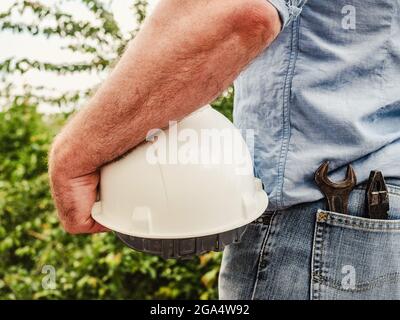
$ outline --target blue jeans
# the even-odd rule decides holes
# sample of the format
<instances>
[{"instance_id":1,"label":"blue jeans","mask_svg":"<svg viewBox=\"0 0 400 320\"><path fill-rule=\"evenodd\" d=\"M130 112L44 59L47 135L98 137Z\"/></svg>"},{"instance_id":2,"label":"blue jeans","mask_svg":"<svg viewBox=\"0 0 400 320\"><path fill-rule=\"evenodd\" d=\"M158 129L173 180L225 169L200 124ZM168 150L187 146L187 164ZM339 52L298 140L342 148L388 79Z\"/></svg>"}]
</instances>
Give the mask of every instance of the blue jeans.
<instances>
[{"instance_id":1,"label":"blue jeans","mask_svg":"<svg viewBox=\"0 0 400 320\"><path fill-rule=\"evenodd\" d=\"M365 217L365 186L358 186L351 194L349 204L349 215L326 211L324 200L311 203L298 205L284 210L266 211L263 218L264 222L255 222L249 225L243 235L241 242L228 246L224 252L219 281L219 291L220 299L297 299L301 300L352 299L400 299L400 186L388 184L390 204L389 220L373 220Z\"/></svg>"}]
</instances>

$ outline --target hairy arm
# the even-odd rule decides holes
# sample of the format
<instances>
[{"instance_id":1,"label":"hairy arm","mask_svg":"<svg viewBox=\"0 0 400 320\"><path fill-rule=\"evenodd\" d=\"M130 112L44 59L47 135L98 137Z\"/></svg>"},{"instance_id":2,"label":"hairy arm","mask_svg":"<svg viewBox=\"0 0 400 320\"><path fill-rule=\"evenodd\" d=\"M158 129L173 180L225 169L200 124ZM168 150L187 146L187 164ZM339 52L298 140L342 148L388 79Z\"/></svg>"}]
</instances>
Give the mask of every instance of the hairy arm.
<instances>
[{"instance_id":1,"label":"hairy arm","mask_svg":"<svg viewBox=\"0 0 400 320\"><path fill-rule=\"evenodd\" d=\"M230 85L244 67L272 42L279 32L281 26L278 14L274 7L264 0L162 0L154 12L146 21L138 35L131 43L112 73L85 107L69 122L56 139L50 154L49 167L53 194L61 222L66 230L71 233L90 233L104 231L102 227L94 222L89 214L96 197L96 190L99 178L98 169L103 165L122 155L145 139L147 133L150 129L166 127L169 120L178 120L211 101Z\"/></svg>"}]
</instances>

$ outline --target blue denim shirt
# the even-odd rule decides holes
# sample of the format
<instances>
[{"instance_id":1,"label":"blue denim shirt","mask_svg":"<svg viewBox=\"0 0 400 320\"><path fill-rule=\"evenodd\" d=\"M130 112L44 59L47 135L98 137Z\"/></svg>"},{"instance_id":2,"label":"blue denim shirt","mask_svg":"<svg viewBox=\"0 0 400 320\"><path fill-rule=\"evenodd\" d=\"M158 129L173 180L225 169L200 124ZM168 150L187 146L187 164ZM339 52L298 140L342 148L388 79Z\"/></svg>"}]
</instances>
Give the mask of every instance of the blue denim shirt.
<instances>
[{"instance_id":1,"label":"blue denim shirt","mask_svg":"<svg viewBox=\"0 0 400 320\"><path fill-rule=\"evenodd\" d=\"M314 172L324 160L331 160L332 180L343 180L347 164L353 164L359 183L367 180L371 170L380 169L387 178L400 178L400 0L268 0L278 9L284 26L282 32L270 47L266 50L243 71L235 83L235 97L234 122L240 129L255 129L254 163L256 175L261 178L270 197L269 209L273 210L323 198L313 180Z\"/></svg>"}]
</instances>

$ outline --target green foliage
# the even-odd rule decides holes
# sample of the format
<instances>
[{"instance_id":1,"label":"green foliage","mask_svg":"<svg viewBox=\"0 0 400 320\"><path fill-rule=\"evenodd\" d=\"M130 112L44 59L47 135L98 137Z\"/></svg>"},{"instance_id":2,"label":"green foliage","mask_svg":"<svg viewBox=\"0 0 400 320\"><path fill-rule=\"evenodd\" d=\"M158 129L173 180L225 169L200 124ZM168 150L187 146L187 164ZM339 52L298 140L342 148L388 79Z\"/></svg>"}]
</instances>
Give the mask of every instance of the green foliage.
<instances>
[{"instance_id":1,"label":"green foliage","mask_svg":"<svg viewBox=\"0 0 400 320\"><path fill-rule=\"evenodd\" d=\"M48 116L36 112L42 102L61 106L70 103L76 104L91 94L92 90L62 93L57 97L38 94L44 88L24 86L22 93L13 91L14 86L8 77L35 69L48 72L76 74L85 71L102 71L110 68L124 49L127 43L136 33L146 14L147 0L132 0L133 17L137 20L139 26L128 35L123 35L104 1L88 0L63 0L68 1L81 1L93 15L98 23L94 25L86 21L78 21L74 16L62 11L57 5L45 6L39 1L16 0L14 5L6 12L0 13L0 32L29 33L33 36L68 38L72 41L65 50L89 54L88 60L72 64L57 64L25 58L19 60L12 57L0 62L0 74L3 80L0 96L4 102L0 107L0 299L153 299L217 299L217 281L221 257L221 253L210 253L189 261L166 260L131 250L125 246L112 234L105 234L89 236L72 236L65 233L59 226L49 189L46 159L51 141L69 115L63 114ZM232 88L213 103L214 107L232 120ZM42 284L44 266L53 266L56 272L56 288L47 289ZM28 10L37 18L28 23L12 18L16 15L20 15Z\"/></svg>"},{"instance_id":2,"label":"green foliage","mask_svg":"<svg viewBox=\"0 0 400 320\"><path fill-rule=\"evenodd\" d=\"M233 87L230 87L229 89L214 101L211 105L217 110L223 114L229 119L233 122L233 116L232 112L233 106L233 99L234 91Z\"/></svg>"}]
</instances>

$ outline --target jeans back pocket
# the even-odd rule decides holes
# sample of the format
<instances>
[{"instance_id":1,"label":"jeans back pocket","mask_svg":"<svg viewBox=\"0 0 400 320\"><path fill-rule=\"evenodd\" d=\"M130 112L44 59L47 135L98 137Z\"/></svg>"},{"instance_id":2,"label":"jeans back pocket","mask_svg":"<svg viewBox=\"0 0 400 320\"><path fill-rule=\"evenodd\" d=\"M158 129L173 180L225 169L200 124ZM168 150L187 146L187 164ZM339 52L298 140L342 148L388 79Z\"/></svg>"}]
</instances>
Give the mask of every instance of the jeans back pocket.
<instances>
[{"instance_id":1,"label":"jeans back pocket","mask_svg":"<svg viewBox=\"0 0 400 320\"><path fill-rule=\"evenodd\" d=\"M350 199L353 208L359 208L347 215L323 210L319 210L316 216L312 261L312 273L311 298L315 300L338 299L400 299L400 219L400 187L388 186L391 207L388 220L375 220L363 217L365 211L364 198L364 190L353 190L354 195Z\"/></svg>"}]
</instances>

